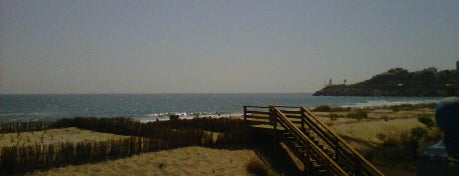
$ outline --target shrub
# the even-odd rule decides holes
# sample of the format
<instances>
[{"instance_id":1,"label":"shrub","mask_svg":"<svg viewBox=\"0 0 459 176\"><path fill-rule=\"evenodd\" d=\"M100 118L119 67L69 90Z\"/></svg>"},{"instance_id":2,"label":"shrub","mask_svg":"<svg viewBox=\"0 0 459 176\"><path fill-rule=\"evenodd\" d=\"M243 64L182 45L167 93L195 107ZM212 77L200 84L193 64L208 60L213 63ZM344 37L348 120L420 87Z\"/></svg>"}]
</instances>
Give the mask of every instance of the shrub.
<instances>
[{"instance_id":1,"label":"shrub","mask_svg":"<svg viewBox=\"0 0 459 176\"><path fill-rule=\"evenodd\" d=\"M391 108L393 112L397 112L401 110L411 110L415 109L416 105L406 104L402 104L398 105L394 105L389 107Z\"/></svg>"},{"instance_id":2,"label":"shrub","mask_svg":"<svg viewBox=\"0 0 459 176\"><path fill-rule=\"evenodd\" d=\"M423 104L420 104L421 109L422 108L426 108L433 109L436 107L437 103L427 103Z\"/></svg>"},{"instance_id":3,"label":"shrub","mask_svg":"<svg viewBox=\"0 0 459 176\"><path fill-rule=\"evenodd\" d=\"M396 112L400 111L400 107L398 106L391 106L390 109L394 112Z\"/></svg>"},{"instance_id":4,"label":"shrub","mask_svg":"<svg viewBox=\"0 0 459 176\"><path fill-rule=\"evenodd\" d=\"M424 108L433 109L436 107L436 103L426 103L424 104L403 104L390 106L390 110L391 108L393 112L397 112L401 110L411 110Z\"/></svg>"},{"instance_id":5,"label":"shrub","mask_svg":"<svg viewBox=\"0 0 459 176\"><path fill-rule=\"evenodd\" d=\"M330 116L330 120L334 121L337 120L338 117L339 119L340 115L332 113L330 113L329 118Z\"/></svg>"},{"instance_id":6,"label":"shrub","mask_svg":"<svg viewBox=\"0 0 459 176\"><path fill-rule=\"evenodd\" d=\"M419 114L418 118L417 118L419 122L427 126L429 129L435 126L435 122L427 115L424 114L420 115Z\"/></svg>"},{"instance_id":7,"label":"shrub","mask_svg":"<svg viewBox=\"0 0 459 176\"><path fill-rule=\"evenodd\" d=\"M379 133L377 134L376 135L376 136L379 140L384 141L385 141L385 140L387 136L383 133Z\"/></svg>"},{"instance_id":8,"label":"shrub","mask_svg":"<svg viewBox=\"0 0 459 176\"><path fill-rule=\"evenodd\" d=\"M356 110L358 111L351 112L347 114L347 117L350 118L358 119L359 120L368 118L367 111L363 110Z\"/></svg>"},{"instance_id":9,"label":"shrub","mask_svg":"<svg viewBox=\"0 0 459 176\"><path fill-rule=\"evenodd\" d=\"M333 112L342 112L349 111L352 109L348 107L345 107L347 108L341 107L337 106L339 107L332 107L331 110Z\"/></svg>"},{"instance_id":10,"label":"shrub","mask_svg":"<svg viewBox=\"0 0 459 176\"><path fill-rule=\"evenodd\" d=\"M396 136L391 136L387 137L385 134L381 133L376 134L378 138L384 142L378 146L368 153L367 157L371 160L376 161L384 162L388 164L394 164L398 165L403 164L413 164L419 155L418 150L420 141L426 140L428 137L428 129L420 127L416 127L411 129L411 131L407 131Z\"/></svg>"},{"instance_id":11,"label":"shrub","mask_svg":"<svg viewBox=\"0 0 459 176\"><path fill-rule=\"evenodd\" d=\"M386 135L381 133L377 135L378 138L384 140L382 144L376 147L369 152L366 157L370 160L373 161L383 162L387 164L394 164L398 165L409 162L414 162L417 156L418 142L413 139L408 132L399 134L399 136L391 136L387 137Z\"/></svg>"},{"instance_id":12,"label":"shrub","mask_svg":"<svg viewBox=\"0 0 459 176\"><path fill-rule=\"evenodd\" d=\"M380 118L384 119L384 121L389 121L391 119L386 115L385 115Z\"/></svg>"},{"instance_id":13,"label":"shrub","mask_svg":"<svg viewBox=\"0 0 459 176\"><path fill-rule=\"evenodd\" d=\"M435 128L432 128L430 133L429 134L426 138L426 141L436 142L442 139L443 137L443 132L437 127L433 127Z\"/></svg>"},{"instance_id":14,"label":"shrub","mask_svg":"<svg viewBox=\"0 0 459 176\"><path fill-rule=\"evenodd\" d=\"M329 118L330 116L330 120L335 120L339 118L343 118L344 116L340 114L338 114L330 113Z\"/></svg>"},{"instance_id":15,"label":"shrub","mask_svg":"<svg viewBox=\"0 0 459 176\"><path fill-rule=\"evenodd\" d=\"M422 140L426 140L424 139L428 136L428 132L427 129L420 127L416 127L411 129L411 135L412 139L417 141Z\"/></svg>"},{"instance_id":16,"label":"shrub","mask_svg":"<svg viewBox=\"0 0 459 176\"><path fill-rule=\"evenodd\" d=\"M312 109L314 110L311 111L318 112L331 112L331 110L330 106L326 105L322 105L318 106Z\"/></svg>"}]
</instances>

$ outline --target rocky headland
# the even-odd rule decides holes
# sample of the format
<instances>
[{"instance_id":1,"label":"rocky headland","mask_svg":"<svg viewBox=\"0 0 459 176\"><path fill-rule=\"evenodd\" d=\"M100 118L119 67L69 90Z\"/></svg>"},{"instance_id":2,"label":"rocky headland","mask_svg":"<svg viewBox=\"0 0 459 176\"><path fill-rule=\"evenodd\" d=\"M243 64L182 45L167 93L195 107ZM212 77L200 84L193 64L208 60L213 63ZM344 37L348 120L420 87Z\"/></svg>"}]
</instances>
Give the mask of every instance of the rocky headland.
<instances>
[{"instance_id":1,"label":"rocky headland","mask_svg":"<svg viewBox=\"0 0 459 176\"><path fill-rule=\"evenodd\" d=\"M367 80L354 84L347 85L343 84L330 84L321 90L314 93L315 96L459 96L459 74L457 70L448 70L438 71L434 67L414 72L409 72L408 70L401 68L393 68L384 73L379 74Z\"/></svg>"}]
</instances>

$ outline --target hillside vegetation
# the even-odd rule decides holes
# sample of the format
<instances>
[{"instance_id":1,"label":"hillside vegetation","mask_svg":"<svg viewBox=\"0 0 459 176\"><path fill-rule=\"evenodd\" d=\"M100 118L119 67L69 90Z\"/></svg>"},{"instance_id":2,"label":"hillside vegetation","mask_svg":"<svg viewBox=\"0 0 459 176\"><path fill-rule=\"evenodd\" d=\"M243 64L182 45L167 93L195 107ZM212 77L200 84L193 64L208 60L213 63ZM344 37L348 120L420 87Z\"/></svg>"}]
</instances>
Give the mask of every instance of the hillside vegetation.
<instances>
[{"instance_id":1,"label":"hillside vegetation","mask_svg":"<svg viewBox=\"0 0 459 176\"><path fill-rule=\"evenodd\" d=\"M434 68L425 69L421 71L411 72L402 68L393 68L384 73L372 77L372 78L359 83L348 85L328 85L321 90L314 93L314 95L333 96L459 96L459 75L457 70L448 70L438 71Z\"/></svg>"}]
</instances>

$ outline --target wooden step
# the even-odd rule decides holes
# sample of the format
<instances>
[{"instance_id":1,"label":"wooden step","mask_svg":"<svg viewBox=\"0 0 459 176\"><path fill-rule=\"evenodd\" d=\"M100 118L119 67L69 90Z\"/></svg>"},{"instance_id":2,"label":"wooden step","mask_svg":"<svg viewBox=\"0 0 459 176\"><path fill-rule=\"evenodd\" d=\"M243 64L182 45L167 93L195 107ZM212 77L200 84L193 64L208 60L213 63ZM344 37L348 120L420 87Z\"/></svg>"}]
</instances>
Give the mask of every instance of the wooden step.
<instances>
[{"instance_id":1,"label":"wooden step","mask_svg":"<svg viewBox=\"0 0 459 176\"><path fill-rule=\"evenodd\" d=\"M293 136L286 136L285 138L289 140L292 140L297 139Z\"/></svg>"},{"instance_id":2,"label":"wooden step","mask_svg":"<svg viewBox=\"0 0 459 176\"><path fill-rule=\"evenodd\" d=\"M306 165L310 168L311 174L316 175L330 175L329 167L337 169L335 174L344 175L348 174L353 175L357 173L352 173L354 168L352 163L347 163L347 160L339 160L339 163L336 159L340 159L342 152L344 156L348 156L347 147L337 136L337 146L328 143L327 139L322 138L321 133L334 136L335 134L326 128L322 128L323 124L319 122L317 118L310 112L306 108L302 107L280 106L273 106L244 106L244 113L247 120L247 124L254 124L258 125L257 129L264 126L271 126L270 130L277 133L282 143L285 143L287 148L302 161ZM377 175L382 175L377 169L373 168L371 164L368 164L371 171L367 172L367 168L357 172L366 175L373 175L374 172ZM359 159L358 164L363 164L366 166L366 162L363 158L361 163ZM343 168L344 172L340 167L347 166L352 168ZM343 147L347 151L342 151ZM355 152L351 148L351 153ZM335 160L331 162L329 159ZM296 134L297 132L301 134ZM311 157L315 159L314 161Z\"/></svg>"},{"instance_id":3,"label":"wooden step","mask_svg":"<svg viewBox=\"0 0 459 176\"><path fill-rule=\"evenodd\" d=\"M293 136L293 134L289 132L282 132L281 135L286 136Z\"/></svg>"},{"instance_id":4,"label":"wooden step","mask_svg":"<svg viewBox=\"0 0 459 176\"><path fill-rule=\"evenodd\" d=\"M327 172L327 170L321 169L319 170L318 171L319 176L320 175L324 175L325 176Z\"/></svg>"},{"instance_id":5,"label":"wooden step","mask_svg":"<svg viewBox=\"0 0 459 176\"><path fill-rule=\"evenodd\" d=\"M300 145L294 145L295 148L300 151L303 150L304 151L305 150L304 146Z\"/></svg>"},{"instance_id":6,"label":"wooden step","mask_svg":"<svg viewBox=\"0 0 459 176\"><path fill-rule=\"evenodd\" d=\"M324 151L330 158L335 159L336 159L335 156L335 154L331 151L328 149L324 149Z\"/></svg>"},{"instance_id":7,"label":"wooden step","mask_svg":"<svg viewBox=\"0 0 459 176\"><path fill-rule=\"evenodd\" d=\"M312 163L312 166L315 168L322 168L322 165L318 163Z\"/></svg>"}]
</instances>

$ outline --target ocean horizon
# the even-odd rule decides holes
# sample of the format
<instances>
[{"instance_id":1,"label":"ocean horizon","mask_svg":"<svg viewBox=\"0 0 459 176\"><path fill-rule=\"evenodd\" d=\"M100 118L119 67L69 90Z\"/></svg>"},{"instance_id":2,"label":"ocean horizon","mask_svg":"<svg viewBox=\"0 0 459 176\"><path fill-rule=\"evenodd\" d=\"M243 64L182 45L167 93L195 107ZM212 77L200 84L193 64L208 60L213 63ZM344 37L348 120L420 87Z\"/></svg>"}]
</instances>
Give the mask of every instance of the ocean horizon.
<instances>
[{"instance_id":1,"label":"ocean horizon","mask_svg":"<svg viewBox=\"0 0 459 176\"><path fill-rule=\"evenodd\" d=\"M243 105L258 105L262 106L273 105L300 106L315 107L320 105L324 105L348 107L375 107L388 106L400 104L416 104L437 102L444 97L372 97L350 96L312 96L312 93L186 93L146 94L141 93L137 94L4 94L0 95L0 122L11 121L54 121L62 118L79 117L126 117L144 121L157 120L166 120L170 114L179 114L182 118L205 117L228 117L241 115L243 110Z\"/></svg>"}]
</instances>

